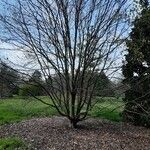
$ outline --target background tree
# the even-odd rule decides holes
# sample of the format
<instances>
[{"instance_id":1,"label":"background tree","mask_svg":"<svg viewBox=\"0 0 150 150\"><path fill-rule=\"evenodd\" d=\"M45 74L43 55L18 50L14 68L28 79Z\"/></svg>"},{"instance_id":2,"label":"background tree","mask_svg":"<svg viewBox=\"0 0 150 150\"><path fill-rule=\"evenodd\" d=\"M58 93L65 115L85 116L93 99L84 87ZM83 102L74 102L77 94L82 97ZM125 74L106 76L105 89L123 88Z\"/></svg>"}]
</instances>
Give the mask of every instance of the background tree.
<instances>
[{"instance_id":1,"label":"background tree","mask_svg":"<svg viewBox=\"0 0 150 150\"><path fill-rule=\"evenodd\" d=\"M5 63L3 62L1 62L0 65L0 98L3 98L12 96L14 94L18 94L18 90L17 86L19 85L20 77L18 73Z\"/></svg>"},{"instance_id":2,"label":"background tree","mask_svg":"<svg viewBox=\"0 0 150 150\"><path fill-rule=\"evenodd\" d=\"M31 76L29 80L29 82L32 82L37 83L35 82L39 83L42 82L42 75L40 71L36 70L35 70Z\"/></svg>"},{"instance_id":3,"label":"background tree","mask_svg":"<svg viewBox=\"0 0 150 150\"><path fill-rule=\"evenodd\" d=\"M25 97L25 98L29 96L42 96L44 94L41 86L44 86L44 83L42 79L42 75L40 71L36 70L32 73L32 74L30 78L26 81L24 81L20 87L19 91L19 95Z\"/></svg>"},{"instance_id":4,"label":"background tree","mask_svg":"<svg viewBox=\"0 0 150 150\"><path fill-rule=\"evenodd\" d=\"M133 26L132 31L130 34L130 38L127 42L127 44L128 50L127 48L128 53L126 56L126 62L123 67L123 73L125 78L124 82L126 82L130 87L130 89L126 91L124 100L125 102L125 109L123 113L123 116L125 120L132 122L139 125L149 126L150 127L150 79L150 23L150 9L148 5L148 1L144 3L142 3L143 9L140 16L135 19L134 24L134 28Z\"/></svg>"},{"instance_id":5,"label":"background tree","mask_svg":"<svg viewBox=\"0 0 150 150\"><path fill-rule=\"evenodd\" d=\"M50 83L49 86L49 90L43 88L53 103L53 105L61 115L66 116L75 128L78 122L86 118L88 112L91 108L94 97L94 92L98 76L105 70L113 69L115 58L114 51L122 44L125 33L128 27L126 19L124 17L128 7L126 3L127 0L100 0L71 0L73 1L65 0L25 0L27 1L16 0L10 4L4 0L4 5L8 8L5 14L0 14L0 19L3 25L5 31L2 36L2 39L14 45L25 53L30 55L36 65L40 68L43 78ZM97 69L99 74L95 79L94 74ZM87 74L90 67L90 74Z\"/></svg>"},{"instance_id":6,"label":"background tree","mask_svg":"<svg viewBox=\"0 0 150 150\"><path fill-rule=\"evenodd\" d=\"M111 97L115 96L115 85L108 77L104 72L101 72L100 76L99 74L97 80L97 84L95 90L97 96L106 97ZM95 76L97 76L96 74Z\"/></svg>"}]
</instances>

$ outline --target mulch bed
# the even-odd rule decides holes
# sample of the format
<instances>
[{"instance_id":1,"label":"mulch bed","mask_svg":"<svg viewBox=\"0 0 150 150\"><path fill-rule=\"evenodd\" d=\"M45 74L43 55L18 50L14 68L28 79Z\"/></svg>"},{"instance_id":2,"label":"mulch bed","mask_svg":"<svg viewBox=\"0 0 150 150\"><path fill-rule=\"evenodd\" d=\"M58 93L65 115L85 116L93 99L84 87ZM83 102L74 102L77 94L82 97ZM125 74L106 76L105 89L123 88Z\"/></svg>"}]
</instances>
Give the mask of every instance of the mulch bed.
<instances>
[{"instance_id":1,"label":"mulch bed","mask_svg":"<svg viewBox=\"0 0 150 150\"><path fill-rule=\"evenodd\" d=\"M0 126L0 138L4 137L8 137L12 136L19 137L29 143L28 149L47 150L150 150L150 130L142 127L136 127L128 124L120 123L114 123L109 121L97 119L88 119L80 123L78 129L71 128L67 119L62 117L53 117L51 118L40 118L28 120L18 123L7 125Z\"/></svg>"}]
</instances>

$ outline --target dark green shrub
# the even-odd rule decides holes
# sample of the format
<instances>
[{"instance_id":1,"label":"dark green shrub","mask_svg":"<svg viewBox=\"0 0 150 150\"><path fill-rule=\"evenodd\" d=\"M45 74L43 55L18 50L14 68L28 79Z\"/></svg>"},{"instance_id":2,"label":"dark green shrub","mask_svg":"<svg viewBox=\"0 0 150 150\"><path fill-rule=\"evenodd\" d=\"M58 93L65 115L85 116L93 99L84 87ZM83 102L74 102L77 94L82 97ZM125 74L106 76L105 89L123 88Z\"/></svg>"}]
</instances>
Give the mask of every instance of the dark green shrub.
<instances>
[{"instance_id":1,"label":"dark green shrub","mask_svg":"<svg viewBox=\"0 0 150 150\"><path fill-rule=\"evenodd\" d=\"M26 96L24 97L33 96L38 96L42 95L42 88L38 85L34 84L30 85L32 84L26 84L22 86L19 90L19 96Z\"/></svg>"}]
</instances>

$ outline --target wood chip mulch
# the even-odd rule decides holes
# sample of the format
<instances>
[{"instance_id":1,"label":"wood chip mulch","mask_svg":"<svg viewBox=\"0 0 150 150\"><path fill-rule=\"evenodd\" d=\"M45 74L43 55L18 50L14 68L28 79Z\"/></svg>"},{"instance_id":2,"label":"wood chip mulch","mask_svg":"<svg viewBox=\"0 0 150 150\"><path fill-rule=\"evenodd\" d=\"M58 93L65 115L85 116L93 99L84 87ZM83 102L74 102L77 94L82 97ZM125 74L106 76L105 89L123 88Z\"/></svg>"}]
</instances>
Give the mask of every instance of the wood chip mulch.
<instances>
[{"instance_id":1,"label":"wood chip mulch","mask_svg":"<svg viewBox=\"0 0 150 150\"><path fill-rule=\"evenodd\" d=\"M15 123L10 125L6 125L0 126L0 138L7 137L16 136L14 137L19 137L24 140L28 143L28 149L39 150L150 150L150 130L142 127L136 127L128 124L122 123L114 123L109 121L97 119L88 119L80 123L78 129L74 129L70 127L67 119L62 117L53 117L51 118L38 118L24 121L19 123Z\"/></svg>"}]
</instances>

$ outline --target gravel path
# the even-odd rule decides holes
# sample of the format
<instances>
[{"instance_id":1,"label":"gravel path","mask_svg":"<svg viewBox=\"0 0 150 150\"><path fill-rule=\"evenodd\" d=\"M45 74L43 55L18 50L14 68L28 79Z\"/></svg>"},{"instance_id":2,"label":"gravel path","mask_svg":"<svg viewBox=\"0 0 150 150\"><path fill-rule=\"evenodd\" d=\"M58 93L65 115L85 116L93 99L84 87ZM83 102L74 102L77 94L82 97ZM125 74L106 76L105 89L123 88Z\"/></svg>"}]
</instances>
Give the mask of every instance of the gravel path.
<instances>
[{"instance_id":1,"label":"gravel path","mask_svg":"<svg viewBox=\"0 0 150 150\"><path fill-rule=\"evenodd\" d=\"M145 128L139 127L134 126L121 123L114 123L98 119L89 119L80 123L80 129L72 129L69 125L68 120L62 117L53 117L51 118L47 118L33 119L9 125L0 126L0 138L5 137L16 136L21 138L30 144L28 149L32 149L43 150L150 150L150 130Z\"/></svg>"}]
</instances>

